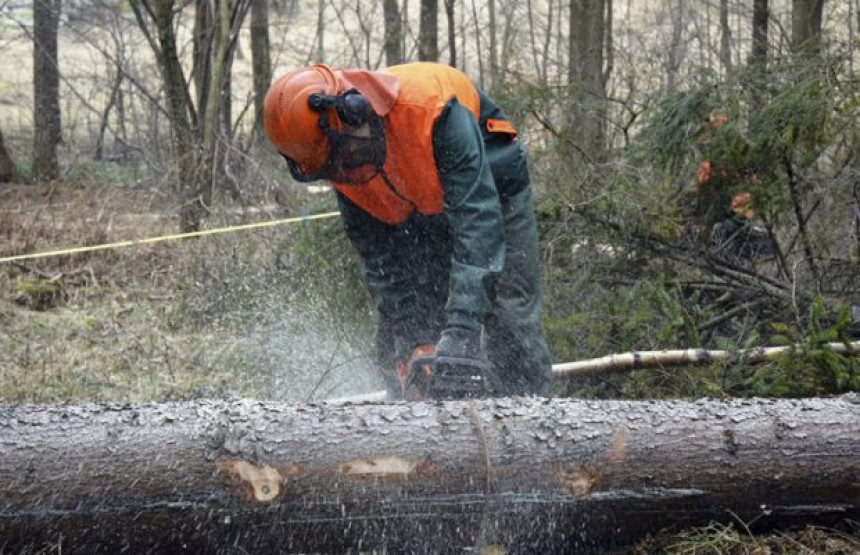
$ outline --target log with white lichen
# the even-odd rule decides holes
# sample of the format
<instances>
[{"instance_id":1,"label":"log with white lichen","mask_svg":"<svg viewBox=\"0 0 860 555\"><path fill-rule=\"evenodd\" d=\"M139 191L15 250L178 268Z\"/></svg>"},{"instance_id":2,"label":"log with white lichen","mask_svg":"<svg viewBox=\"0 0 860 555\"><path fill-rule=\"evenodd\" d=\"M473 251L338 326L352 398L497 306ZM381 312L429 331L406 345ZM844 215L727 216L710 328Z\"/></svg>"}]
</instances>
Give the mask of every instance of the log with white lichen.
<instances>
[{"instance_id":1,"label":"log with white lichen","mask_svg":"<svg viewBox=\"0 0 860 555\"><path fill-rule=\"evenodd\" d=\"M860 516L860 405L854 395L830 399L643 402L510 399L458 402L347 405L289 405L246 401L236 402L205 401L147 406L0 406L0 553L61 547L63 553L173 552L234 553L383 551L439 552L496 546L507 552L597 552L629 543L651 531L737 519L758 524L784 524L790 521L847 522Z\"/></svg>"}]
</instances>

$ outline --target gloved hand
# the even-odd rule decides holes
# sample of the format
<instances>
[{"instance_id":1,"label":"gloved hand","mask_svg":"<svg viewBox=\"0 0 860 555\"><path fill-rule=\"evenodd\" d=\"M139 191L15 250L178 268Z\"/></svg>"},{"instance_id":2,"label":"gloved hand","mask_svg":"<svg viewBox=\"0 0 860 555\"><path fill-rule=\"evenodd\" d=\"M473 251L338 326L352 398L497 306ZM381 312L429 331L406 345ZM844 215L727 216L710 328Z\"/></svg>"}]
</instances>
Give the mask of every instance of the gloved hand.
<instances>
[{"instance_id":1,"label":"gloved hand","mask_svg":"<svg viewBox=\"0 0 860 555\"><path fill-rule=\"evenodd\" d=\"M433 371L433 365L432 360L436 351L436 346L431 344L429 345L419 345L413 349L408 359L399 358L395 363L395 374L400 383L401 391L401 399L410 400L420 400L421 394L416 380L428 383L432 379ZM416 371L418 375L413 375ZM418 368L414 367L418 364Z\"/></svg>"},{"instance_id":2,"label":"gloved hand","mask_svg":"<svg viewBox=\"0 0 860 555\"><path fill-rule=\"evenodd\" d=\"M448 328L443 331L436 348L432 380L427 394L432 398L445 399L474 398L484 396L488 393L486 385L486 376L488 369L488 362L482 357L480 332L463 328Z\"/></svg>"}]
</instances>

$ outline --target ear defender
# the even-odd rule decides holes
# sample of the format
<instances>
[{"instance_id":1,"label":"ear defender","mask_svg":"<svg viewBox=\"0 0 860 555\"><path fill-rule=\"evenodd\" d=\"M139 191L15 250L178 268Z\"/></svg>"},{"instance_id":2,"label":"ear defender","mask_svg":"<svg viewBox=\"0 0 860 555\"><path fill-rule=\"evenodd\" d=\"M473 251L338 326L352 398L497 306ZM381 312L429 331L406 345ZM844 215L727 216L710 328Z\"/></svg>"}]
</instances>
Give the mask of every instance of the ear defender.
<instances>
[{"instance_id":1,"label":"ear defender","mask_svg":"<svg viewBox=\"0 0 860 555\"><path fill-rule=\"evenodd\" d=\"M373 112L369 104L363 96L356 91L349 91L338 98L337 112L339 116L344 123L353 127L360 127L369 121Z\"/></svg>"},{"instance_id":2,"label":"ear defender","mask_svg":"<svg viewBox=\"0 0 860 555\"><path fill-rule=\"evenodd\" d=\"M320 93L315 93L308 96L308 107L312 110L318 112L324 112L331 108L335 109L341 121L346 124L353 127L360 127L369 121L373 114L373 110L365 98L356 89L352 89L340 95L328 95Z\"/></svg>"}]
</instances>

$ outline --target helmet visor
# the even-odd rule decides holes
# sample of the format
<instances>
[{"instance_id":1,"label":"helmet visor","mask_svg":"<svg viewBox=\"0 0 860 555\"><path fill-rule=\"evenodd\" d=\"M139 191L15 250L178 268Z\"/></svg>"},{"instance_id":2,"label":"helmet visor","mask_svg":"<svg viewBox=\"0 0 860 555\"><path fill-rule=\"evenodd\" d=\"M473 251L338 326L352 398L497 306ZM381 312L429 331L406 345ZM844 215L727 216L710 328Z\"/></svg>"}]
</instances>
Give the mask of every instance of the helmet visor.
<instances>
[{"instance_id":1,"label":"helmet visor","mask_svg":"<svg viewBox=\"0 0 860 555\"><path fill-rule=\"evenodd\" d=\"M370 180L378 174L384 160L384 144L379 136L361 136L345 134L341 135L339 147L332 150L330 157L330 170L327 179L337 183L352 184L361 184Z\"/></svg>"}]
</instances>

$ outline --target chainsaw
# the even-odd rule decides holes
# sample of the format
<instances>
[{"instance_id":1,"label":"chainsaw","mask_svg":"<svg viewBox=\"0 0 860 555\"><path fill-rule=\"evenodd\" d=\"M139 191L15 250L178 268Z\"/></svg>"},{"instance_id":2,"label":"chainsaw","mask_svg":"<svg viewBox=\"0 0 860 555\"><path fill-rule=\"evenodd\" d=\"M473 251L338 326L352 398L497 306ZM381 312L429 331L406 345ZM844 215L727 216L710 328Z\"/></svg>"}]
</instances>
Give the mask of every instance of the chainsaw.
<instances>
[{"instance_id":1,"label":"chainsaw","mask_svg":"<svg viewBox=\"0 0 860 555\"><path fill-rule=\"evenodd\" d=\"M401 387L402 398L407 400L480 398L490 396L493 391L490 367L488 361L452 356L438 355L434 346L417 347L408 361L398 361L395 368Z\"/></svg>"}]
</instances>

